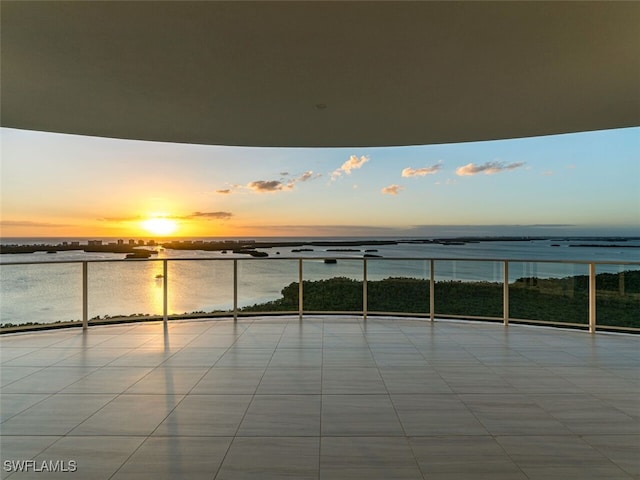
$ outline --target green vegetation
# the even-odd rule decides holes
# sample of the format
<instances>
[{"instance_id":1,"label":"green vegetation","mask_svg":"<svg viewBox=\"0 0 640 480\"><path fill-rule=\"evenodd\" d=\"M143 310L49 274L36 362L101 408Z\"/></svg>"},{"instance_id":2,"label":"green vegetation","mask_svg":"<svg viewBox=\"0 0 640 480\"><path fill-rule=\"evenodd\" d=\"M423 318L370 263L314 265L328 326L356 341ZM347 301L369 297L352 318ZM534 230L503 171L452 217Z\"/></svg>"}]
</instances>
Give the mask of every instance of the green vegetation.
<instances>
[{"instance_id":1,"label":"green vegetation","mask_svg":"<svg viewBox=\"0 0 640 480\"><path fill-rule=\"evenodd\" d=\"M556 279L520 278L509 285L509 315L511 319L537 320L566 323L588 324L588 276L576 276ZM628 271L618 274L599 274L596 278L597 293L596 308L598 325L640 328L640 271ZM480 282L441 281L435 283L435 314L502 318L503 287L502 283ZM368 311L429 314L429 281L410 278L387 278L382 281L367 281ZM304 311L335 311L360 312L363 308L363 282L342 277L326 280L303 282ZM298 311L298 283L294 282L282 289L282 298L269 302L243 308L242 312Z\"/></svg>"}]
</instances>

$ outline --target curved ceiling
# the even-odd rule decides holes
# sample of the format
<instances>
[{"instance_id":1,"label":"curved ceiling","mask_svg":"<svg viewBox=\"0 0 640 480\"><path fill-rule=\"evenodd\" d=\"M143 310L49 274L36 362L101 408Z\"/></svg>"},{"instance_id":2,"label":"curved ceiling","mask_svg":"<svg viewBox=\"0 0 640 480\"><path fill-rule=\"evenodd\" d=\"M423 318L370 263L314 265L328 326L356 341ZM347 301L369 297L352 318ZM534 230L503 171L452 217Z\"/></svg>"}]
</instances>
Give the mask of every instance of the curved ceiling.
<instances>
[{"instance_id":1,"label":"curved ceiling","mask_svg":"<svg viewBox=\"0 0 640 480\"><path fill-rule=\"evenodd\" d=\"M110 137L189 143L256 146L377 146L446 143L533 136L640 125L640 2L187 2L73 2L1 1L1 121L3 127Z\"/></svg>"}]
</instances>

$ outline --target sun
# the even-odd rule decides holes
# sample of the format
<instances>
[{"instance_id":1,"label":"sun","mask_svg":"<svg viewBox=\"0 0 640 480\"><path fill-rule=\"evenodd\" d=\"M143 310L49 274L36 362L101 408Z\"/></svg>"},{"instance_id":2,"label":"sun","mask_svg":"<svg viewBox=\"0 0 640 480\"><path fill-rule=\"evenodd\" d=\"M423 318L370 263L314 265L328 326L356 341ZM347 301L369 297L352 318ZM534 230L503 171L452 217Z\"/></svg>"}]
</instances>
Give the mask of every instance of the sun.
<instances>
[{"instance_id":1,"label":"sun","mask_svg":"<svg viewBox=\"0 0 640 480\"><path fill-rule=\"evenodd\" d=\"M151 233L157 235L169 235L173 233L179 227L176 221L172 219L163 217L154 217L143 221L141 224L142 228Z\"/></svg>"}]
</instances>

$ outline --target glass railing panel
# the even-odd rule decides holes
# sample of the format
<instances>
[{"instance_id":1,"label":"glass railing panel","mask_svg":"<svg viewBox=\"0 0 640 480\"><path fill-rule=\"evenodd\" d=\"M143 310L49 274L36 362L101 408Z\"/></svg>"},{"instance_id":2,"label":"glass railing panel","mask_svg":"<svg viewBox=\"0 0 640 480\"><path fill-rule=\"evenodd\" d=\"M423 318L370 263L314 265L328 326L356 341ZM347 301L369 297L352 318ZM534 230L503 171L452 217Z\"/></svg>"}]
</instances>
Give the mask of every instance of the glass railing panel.
<instances>
[{"instance_id":1,"label":"glass railing panel","mask_svg":"<svg viewBox=\"0 0 640 480\"><path fill-rule=\"evenodd\" d=\"M303 307L305 311L363 312L363 259L329 259L303 259L303 274L304 278Z\"/></svg>"},{"instance_id":2,"label":"glass railing panel","mask_svg":"<svg viewBox=\"0 0 640 480\"><path fill-rule=\"evenodd\" d=\"M126 317L153 318L163 315L164 300L163 293L163 281L157 277L163 274L163 266L162 261L144 261L129 260L109 262L92 262L88 264L88 313L89 321Z\"/></svg>"},{"instance_id":3,"label":"glass railing panel","mask_svg":"<svg viewBox=\"0 0 640 480\"><path fill-rule=\"evenodd\" d=\"M167 262L168 310L168 315L193 316L200 316L233 311L233 262L220 260L172 260ZM162 288L163 282L162 274L156 274L156 288Z\"/></svg>"},{"instance_id":4,"label":"glass railing panel","mask_svg":"<svg viewBox=\"0 0 640 480\"><path fill-rule=\"evenodd\" d=\"M367 310L373 312L419 313L424 314L429 313L430 304L429 300L430 260L377 259L373 258L367 260Z\"/></svg>"},{"instance_id":5,"label":"glass railing panel","mask_svg":"<svg viewBox=\"0 0 640 480\"><path fill-rule=\"evenodd\" d=\"M533 262L509 262L509 316L513 319L535 320L548 322L581 324L588 325L588 264Z\"/></svg>"},{"instance_id":6,"label":"glass railing panel","mask_svg":"<svg viewBox=\"0 0 640 480\"><path fill-rule=\"evenodd\" d=\"M596 322L598 326L607 326L640 328L640 270L638 266L620 265L596 265Z\"/></svg>"},{"instance_id":7,"label":"glass railing panel","mask_svg":"<svg viewBox=\"0 0 640 480\"><path fill-rule=\"evenodd\" d=\"M298 281L299 275L298 260L292 259L275 260L267 259L238 259L237 263L238 277L237 281L238 287L238 309L247 312L285 312L298 311Z\"/></svg>"},{"instance_id":8,"label":"glass railing panel","mask_svg":"<svg viewBox=\"0 0 640 480\"><path fill-rule=\"evenodd\" d=\"M496 261L434 260L434 267L435 281L434 302L436 315L447 315L503 318L503 263Z\"/></svg>"},{"instance_id":9,"label":"glass railing panel","mask_svg":"<svg viewBox=\"0 0 640 480\"><path fill-rule=\"evenodd\" d=\"M82 263L43 263L34 265L15 265L7 264L1 266L0 274L0 323L5 327L34 324L47 324L82 320Z\"/></svg>"}]
</instances>

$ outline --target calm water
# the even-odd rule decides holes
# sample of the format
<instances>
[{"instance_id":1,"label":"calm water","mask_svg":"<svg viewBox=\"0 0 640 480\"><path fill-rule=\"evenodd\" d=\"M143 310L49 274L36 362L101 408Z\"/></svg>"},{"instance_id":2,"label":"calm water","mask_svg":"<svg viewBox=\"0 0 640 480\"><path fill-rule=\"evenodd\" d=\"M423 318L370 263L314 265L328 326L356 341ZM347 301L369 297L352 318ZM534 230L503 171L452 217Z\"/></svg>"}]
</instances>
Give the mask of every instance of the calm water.
<instances>
[{"instance_id":1,"label":"calm water","mask_svg":"<svg viewBox=\"0 0 640 480\"><path fill-rule=\"evenodd\" d=\"M338 247L314 247L312 252L293 253L291 248L266 249L270 257L266 259L255 259L242 255L224 254L217 252L161 250L157 259L171 258L180 260L168 263L169 312L178 314L199 311L229 310L233 308L233 263L223 259L238 258L238 303L240 307L268 301L279 298L283 287L298 280L298 260L284 257L304 257L303 272L305 281L342 276L361 280L363 276L362 257L365 249L373 249L386 260L370 259L367 263L367 278L372 281L390 277L430 278L429 260L402 260L402 258L435 258L435 280L475 280L502 281L502 262L477 260L498 259L516 260L510 266L510 281L526 276L549 277L562 277L588 274L587 264L546 264L545 260L614 262L614 265L599 265L596 272L617 272L640 267L619 265L624 262L640 262L640 248L568 247L569 244L615 243L621 245L640 246L640 241L615 242L538 240L523 242L496 241L455 245L403 244L387 246ZM0 319L1 323L50 322L82 319L82 265L56 262L80 260L105 260L122 259L124 255L76 252L61 252L56 254L38 253L0 256ZM94 262L89 265L89 317L140 314L162 314L163 296L163 265L161 261ZM360 252L327 252L327 248L355 248ZM325 264L320 257L335 256L340 258L337 264ZM44 261L47 265L9 265L25 261ZM192 259L210 259L201 262Z\"/></svg>"}]
</instances>

